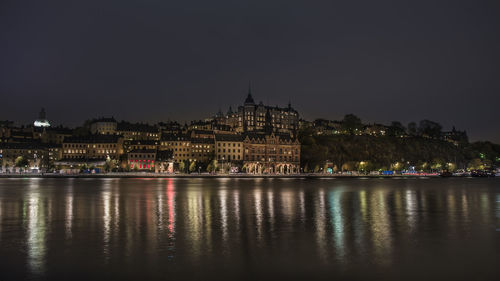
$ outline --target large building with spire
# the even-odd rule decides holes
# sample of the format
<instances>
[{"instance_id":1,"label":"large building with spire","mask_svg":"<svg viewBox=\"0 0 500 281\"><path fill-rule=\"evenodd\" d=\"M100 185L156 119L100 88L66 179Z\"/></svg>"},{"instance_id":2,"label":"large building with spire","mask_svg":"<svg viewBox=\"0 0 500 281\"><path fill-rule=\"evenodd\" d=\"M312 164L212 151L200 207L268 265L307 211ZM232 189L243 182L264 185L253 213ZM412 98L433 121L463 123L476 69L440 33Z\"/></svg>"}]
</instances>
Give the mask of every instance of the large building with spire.
<instances>
[{"instance_id":1,"label":"large building with spire","mask_svg":"<svg viewBox=\"0 0 500 281\"><path fill-rule=\"evenodd\" d=\"M243 105L237 107L237 111L233 112L231 106L225 116L220 110L215 119L220 123L232 126L237 132L245 132L264 131L267 123L267 130L271 129L273 132L290 133L295 135L298 129L299 121L299 115L297 111L293 109L290 102L289 102L287 107L282 107L265 105L262 101L256 103L253 98L251 86L249 85L248 93Z\"/></svg>"},{"instance_id":2,"label":"large building with spire","mask_svg":"<svg viewBox=\"0 0 500 281\"><path fill-rule=\"evenodd\" d=\"M243 159L243 170L249 173L262 174L260 173L273 174L277 173L281 174L298 173L300 169L300 143L297 137L297 133L299 126L299 114L289 103L287 107L270 106L262 104L263 102L256 103L252 95L252 90L250 84L248 93L243 105L237 107L237 111L233 111L231 107L225 115L220 109L215 118L216 123L230 126L238 135L241 140L237 147L243 147L242 154L244 156L237 159ZM219 157L218 161L224 161L224 157ZM232 162L236 158L231 158Z\"/></svg>"}]
</instances>

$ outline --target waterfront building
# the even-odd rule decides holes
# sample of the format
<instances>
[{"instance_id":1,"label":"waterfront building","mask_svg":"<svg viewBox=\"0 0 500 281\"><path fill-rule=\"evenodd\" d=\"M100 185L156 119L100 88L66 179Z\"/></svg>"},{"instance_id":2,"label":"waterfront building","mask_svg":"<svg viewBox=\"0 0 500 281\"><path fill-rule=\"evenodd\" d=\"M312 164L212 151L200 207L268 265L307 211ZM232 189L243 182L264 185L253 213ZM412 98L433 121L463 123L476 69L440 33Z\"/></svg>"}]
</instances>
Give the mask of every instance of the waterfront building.
<instances>
[{"instance_id":1,"label":"waterfront building","mask_svg":"<svg viewBox=\"0 0 500 281\"><path fill-rule=\"evenodd\" d=\"M192 160L191 151L191 139L188 135L184 134L163 134L160 141L160 150L168 150L172 151L173 155L174 162L178 163Z\"/></svg>"},{"instance_id":2,"label":"waterfront building","mask_svg":"<svg viewBox=\"0 0 500 281\"><path fill-rule=\"evenodd\" d=\"M53 164L63 173L77 173L83 170L87 171L98 172L101 170L117 170L120 162L120 156L124 154L123 147L123 136L115 135L96 134L98 135L76 136L65 138L62 145L62 158L58 160Z\"/></svg>"},{"instance_id":3,"label":"waterfront building","mask_svg":"<svg viewBox=\"0 0 500 281\"><path fill-rule=\"evenodd\" d=\"M156 149L135 149L127 153L129 165L130 170L150 171L151 172L155 171Z\"/></svg>"},{"instance_id":4,"label":"waterfront building","mask_svg":"<svg viewBox=\"0 0 500 281\"><path fill-rule=\"evenodd\" d=\"M203 162L207 162L214 159L215 143L212 133L212 138L205 137L203 138L191 138L190 142L191 148L191 154L190 161Z\"/></svg>"},{"instance_id":5,"label":"waterfront building","mask_svg":"<svg viewBox=\"0 0 500 281\"><path fill-rule=\"evenodd\" d=\"M58 161L62 158L63 152L62 148L62 144L52 143L47 143L45 145L48 151L48 163L47 168L49 169L53 169L55 166L56 161Z\"/></svg>"},{"instance_id":6,"label":"waterfront building","mask_svg":"<svg viewBox=\"0 0 500 281\"><path fill-rule=\"evenodd\" d=\"M63 153L62 151L63 159L94 159L105 160L107 159L118 160L120 155L123 154L123 137L116 135L90 135L88 136L77 136L65 138L62 145Z\"/></svg>"},{"instance_id":7,"label":"waterfront building","mask_svg":"<svg viewBox=\"0 0 500 281\"><path fill-rule=\"evenodd\" d=\"M249 132L244 135L243 143L244 155L244 167L247 173L264 174L282 174L299 173L300 169L300 143L297 138L290 134L277 133L271 132L272 133Z\"/></svg>"},{"instance_id":8,"label":"waterfront building","mask_svg":"<svg viewBox=\"0 0 500 281\"><path fill-rule=\"evenodd\" d=\"M59 156L59 148L46 145L39 142L23 142L21 143L0 143L0 166L2 171L16 172L23 171L37 172L48 169L51 165Z\"/></svg>"},{"instance_id":9,"label":"waterfront building","mask_svg":"<svg viewBox=\"0 0 500 281\"><path fill-rule=\"evenodd\" d=\"M176 163L196 161L199 162L206 162L214 159L215 155L215 145L214 136L212 131L194 130L185 134L164 134L160 141L159 150L170 150L173 154L173 158Z\"/></svg>"},{"instance_id":10,"label":"waterfront building","mask_svg":"<svg viewBox=\"0 0 500 281\"><path fill-rule=\"evenodd\" d=\"M227 134L216 134L215 137L216 155L216 159L220 162L226 161L227 163L242 161L244 156L243 143L243 138L241 135Z\"/></svg>"},{"instance_id":11,"label":"waterfront building","mask_svg":"<svg viewBox=\"0 0 500 281\"><path fill-rule=\"evenodd\" d=\"M172 151L168 150L158 150L156 153L156 157L155 172L158 173L173 173L174 171L174 166L173 155Z\"/></svg>"}]
</instances>

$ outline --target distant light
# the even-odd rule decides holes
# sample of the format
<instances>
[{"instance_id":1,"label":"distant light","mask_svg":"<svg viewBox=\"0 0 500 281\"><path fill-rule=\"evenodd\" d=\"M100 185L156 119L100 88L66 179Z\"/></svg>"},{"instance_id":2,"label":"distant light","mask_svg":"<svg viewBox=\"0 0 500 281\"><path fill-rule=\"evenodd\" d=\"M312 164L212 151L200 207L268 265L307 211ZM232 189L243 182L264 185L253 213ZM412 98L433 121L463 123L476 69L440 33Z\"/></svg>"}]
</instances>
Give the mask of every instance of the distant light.
<instances>
[{"instance_id":1,"label":"distant light","mask_svg":"<svg viewBox=\"0 0 500 281\"><path fill-rule=\"evenodd\" d=\"M50 122L49 124L48 120L37 120L34 122L34 126L37 127L50 127Z\"/></svg>"}]
</instances>

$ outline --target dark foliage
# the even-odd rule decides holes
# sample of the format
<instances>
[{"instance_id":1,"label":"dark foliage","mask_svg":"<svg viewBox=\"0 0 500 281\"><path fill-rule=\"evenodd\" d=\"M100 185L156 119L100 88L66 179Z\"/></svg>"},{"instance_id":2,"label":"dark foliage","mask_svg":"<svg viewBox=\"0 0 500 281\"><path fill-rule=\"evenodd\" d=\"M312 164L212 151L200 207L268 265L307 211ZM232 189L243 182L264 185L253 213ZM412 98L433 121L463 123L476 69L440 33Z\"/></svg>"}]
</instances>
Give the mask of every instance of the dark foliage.
<instances>
[{"instance_id":1,"label":"dark foliage","mask_svg":"<svg viewBox=\"0 0 500 281\"><path fill-rule=\"evenodd\" d=\"M311 169L318 166L322 167L326 162L330 162L340 170L348 163L357 163L364 161L368 163L366 169L372 170L389 169L396 163L400 163L400 169L415 165L418 169L429 170L433 167L443 167L448 163L452 163L458 168L466 168L470 160L482 157L489 160L493 164L497 164L500 156L500 145L484 142L479 142L470 144L458 145L436 138L415 136L399 137L395 134L389 136L351 135L319 136L315 136L311 130L302 130L299 136L302 144L301 163L302 167ZM422 130L428 135L440 131L440 126L424 122ZM400 124L393 124L396 132Z\"/></svg>"}]
</instances>

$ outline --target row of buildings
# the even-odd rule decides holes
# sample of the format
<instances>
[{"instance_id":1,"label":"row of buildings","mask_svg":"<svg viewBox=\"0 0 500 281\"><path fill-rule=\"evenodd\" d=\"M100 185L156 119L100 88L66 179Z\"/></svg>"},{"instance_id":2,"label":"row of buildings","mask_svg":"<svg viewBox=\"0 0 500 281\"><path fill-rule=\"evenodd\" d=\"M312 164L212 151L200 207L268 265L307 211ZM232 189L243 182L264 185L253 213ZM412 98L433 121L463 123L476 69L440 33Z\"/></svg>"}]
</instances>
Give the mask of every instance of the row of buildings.
<instances>
[{"instance_id":1,"label":"row of buildings","mask_svg":"<svg viewBox=\"0 0 500 281\"><path fill-rule=\"evenodd\" d=\"M2 172L27 170L34 171L90 172L111 171L146 171L162 173L203 171L245 172L250 173L298 173L300 169L300 144L297 137L299 122L299 114L289 105L284 108L265 106L261 103L255 104L250 88L244 103L236 112L229 111L226 115L219 113L213 117L183 125L176 122L163 122L153 125L118 121L113 118L100 118L87 121L82 127L74 129L59 127L51 127L43 109L33 126L15 127L12 122L6 121L0 122L0 168Z\"/></svg>"},{"instance_id":2,"label":"row of buildings","mask_svg":"<svg viewBox=\"0 0 500 281\"><path fill-rule=\"evenodd\" d=\"M418 132L418 128L415 128L415 132L411 132L410 128L403 127L394 129L393 126L375 123L369 124L361 124L354 131L354 135L363 135L380 137L389 135L391 136L406 137L415 136L417 135L423 137L432 137ZM346 128L345 124L341 121L337 120L316 119L313 121L299 120L299 129L310 129L315 135L326 136L343 135L350 134ZM468 142L467 132L458 130L456 130L454 126L451 131L440 132L437 138L452 143L457 146L461 143Z\"/></svg>"}]
</instances>

